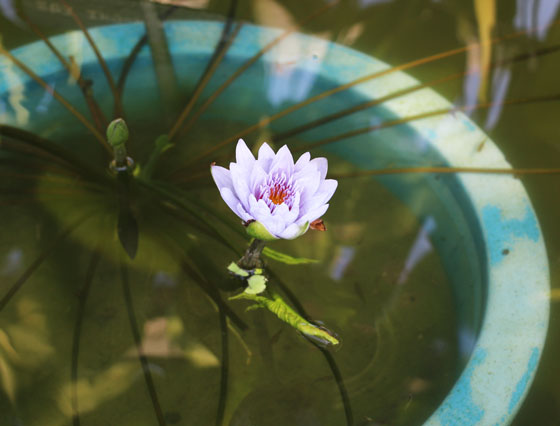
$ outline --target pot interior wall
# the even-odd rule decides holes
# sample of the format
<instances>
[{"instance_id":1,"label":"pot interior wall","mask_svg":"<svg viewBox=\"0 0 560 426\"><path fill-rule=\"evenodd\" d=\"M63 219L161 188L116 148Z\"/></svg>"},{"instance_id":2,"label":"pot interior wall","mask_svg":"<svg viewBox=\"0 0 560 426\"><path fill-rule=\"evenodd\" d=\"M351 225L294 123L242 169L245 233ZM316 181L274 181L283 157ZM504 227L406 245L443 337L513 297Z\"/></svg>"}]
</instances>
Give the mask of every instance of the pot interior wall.
<instances>
[{"instance_id":1,"label":"pot interior wall","mask_svg":"<svg viewBox=\"0 0 560 426\"><path fill-rule=\"evenodd\" d=\"M459 346L462 360L467 362L483 320L487 284L486 253L479 224L468 196L455 175L421 174L406 174L376 178L411 209L421 222L430 221L432 230L430 236L453 286L459 327ZM243 125L250 125L298 101L297 85L307 78L311 83L307 98L343 84L344 68L329 67L328 58L319 71L312 59L286 72L271 76L277 66L275 56L266 54L254 64L227 89L202 117L202 121L215 122L236 120ZM415 165L447 166L447 162L428 140L417 134L412 126L404 124L354 137L327 145L324 149L364 170ZM191 91L206 67L222 24L196 21L187 23L173 22L166 25L178 89L182 94ZM31 116L20 118L17 111L5 111L10 121L53 138L82 133L81 124L40 87L26 77L20 76L25 82L25 97L21 104L31 112ZM144 47L127 77L124 104L129 115L149 125L174 118L165 115L166 105L158 95L158 83L149 49ZM326 98L272 123L269 130L273 134L370 100L360 90L350 89ZM301 134L289 141L292 146L305 145L339 133L398 118L387 108L376 106L332 122ZM143 31L142 24L94 30L93 34L104 52L111 72L118 75L128 54ZM44 78L72 104L81 106L82 114L88 114L81 94L53 57L47 61L45 47L38 43L26 49L24 55L27 62L35 63ZM228 53L204 93L210 93L258 50L263 37L271 38L276 32L250 28L241 32L237 42ZM94 81L93 91L106 111L111 109L112 95L95 58L85 57L81 65L82 73ZM100 154L77 140L73 148L77 154L86 157ZM0 98L8 104L10 82L5 82L3 88L0 83ZM292 85L296 87L290 96L279 101L274 97ZM68 47L72 38L55 38L55 44ZM278 89L271 88L271 77L282 87ZM136 147L146 155L151 147ZM407 96L423 96L423 90Z\"/></svg>"}]
</instances>

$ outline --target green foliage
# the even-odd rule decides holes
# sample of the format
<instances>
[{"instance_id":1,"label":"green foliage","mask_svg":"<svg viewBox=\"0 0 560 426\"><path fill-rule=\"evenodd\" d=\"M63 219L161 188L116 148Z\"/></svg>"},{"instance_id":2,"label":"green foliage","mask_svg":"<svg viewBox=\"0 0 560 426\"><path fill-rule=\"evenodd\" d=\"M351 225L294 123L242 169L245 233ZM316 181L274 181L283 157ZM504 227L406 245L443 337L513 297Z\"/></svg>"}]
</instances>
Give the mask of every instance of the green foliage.
<instances>
[{"instance_id":1,"label":"green foliage","mask_svg":"<svg viewBox=\"0 0 560 426\"><path fill-rule=\"evenodd\" d=\"M282 321L288 324L300 332L307 338L322 346L326 347L332 345L338 345L339 341L332 332L323 327L318 326L306 320L287 304L277 293L270 291L264 295L258 295L245 291L229 299L231 300L244 299L256 302L248 309L265 308L275 315Z\"/></svg>"},{"instance_id":2,"label":"green foliage","mask_svg":"<svg viewBox=\"0 0 560 426\"><path fill-rule=\"evenodd\" d=\"M154 148L143 169L142 170L141 176L146 179L151 178L154 169L156 165L158 160L162 154L174 146L174 145L169 139L168 134L164 134L159 136L156 140L154 144Z\"/></svg>"},{"instance_id":3,"label":"green foliage","mask_svg":"<svg viewBox=\"0 0 560 426\"><path fill-rule=\"evenodd\" d=\"M264 275L253 275L247 279L248 286L245 290L245 293L252 294L259 294L265 291L266 287L267 279Z\"/></svg>"},{"instance_id":4,"label":"green foliage","mask_svg":"<svg viewBox=\"0 0 560 426\"><path fill-rule=\"evenodd\" d=\"M270 259L290 265L300 265L305 264L318 263L319 261L315 259L306 258L302 257L295 257L278 251L270 248L266 246L263 251L263 255Z\"/></svg>"},{"instance_id":5,"label":"green foliage","mask_svg":"<svg viewBox=\"0 0 560 426\"><path fill-rule=\"evenodd\" d=\"M249 277L249 272L242 268L238 266L235 262L231 262L227 269L234 274L240 277Z\"/></svg>"}]
</instances>

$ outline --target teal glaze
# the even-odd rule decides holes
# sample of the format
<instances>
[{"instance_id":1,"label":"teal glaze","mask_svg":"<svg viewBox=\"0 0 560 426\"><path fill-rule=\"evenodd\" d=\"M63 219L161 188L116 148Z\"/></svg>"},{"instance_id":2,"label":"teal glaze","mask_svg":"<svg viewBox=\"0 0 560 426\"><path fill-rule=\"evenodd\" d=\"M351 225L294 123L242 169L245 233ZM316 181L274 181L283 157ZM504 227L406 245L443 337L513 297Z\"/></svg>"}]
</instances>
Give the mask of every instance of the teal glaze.
<instances>
[{"instance_id":1,"label":"teal glaze","mask_svg":"<svg viewBox=\"0 0 560 426\"><path fill-rule=\"evenodd\" d=\"M475 369L484 362L487 355L485 349L479 349L473 354L472 361L465 370L462 376L462 380L455 387L450 395L442 405L438 411L438 416L443 426L471 426L475 425L483 418L484 412L483 408L473 401L472 390L472 376Z\"/></svg>"},{"instance_id":2,"label":"teal glaze","mask_svg":"<svg viewBox=\"0 0 560 426\"><path fill-rule=\"evenodd\" d=\"M511 251L510 247L516 238L528 238L533 241L538 241L540 237L540 233L536 217L528 205L525 216L521 219L514 219L504 220L503 214L499 207L492 205L488 205L483 208L482 213L482 219L486 228L489 233L487 239L491 265L496 265Z\"/></svg>"},{"instance_id":3,"label":"teal glaze","mask_svg":"<svg viewBox=\"0 0 560 426\"><path fill-rule=\"evenodd\" d=\"M474 131L478 128L473 124L473 122L467 119L465 119L464 121L463 119L463 124L464 124L468 131Z\"/></svg>"},{"instance_id":4,"label":"teal glaze","mask_svg":"<svg viewBox=\"0 0 560 426\"><path fill-rule=\"evenodd\" d=\"M511 176L464 174L440 176L426 174L384 177L377 179L409 206L420 219L430 216L438 226L431 237L452 283L462 340L458 343L464 362L464 368L456 384L425 425L506 425L510 423L528 391L536 370L547 330L549 307L549 282L546 252L536 216L526 192L519 180ZM437 165L506 168L510 167L495 144L464 114L456 111L452 114L428 118L354 137L329 145L327 150L363 169L408 166ZM44 92L4 59L0 59L0 72L8 78L0 80L0 121L29 128L54 138L59 131L72 131L81 127L62 107L49 106L49 116L42 115L36 107L44 98ZM299 76L314 76L308 97L361 77L390 68L386 63L343 46L300 34L293 34L283 42L296 40L301 46L319 45L325 48L320 68L315 66L312 49L302 49L300 57L293 59ZM206 21L177 21L164 24L180 90L190 88L204 69L222 30L222 23ZM217 119L234 110L243 112L239 119L250 125L277 110L267 101L266 84L275 52L268 52L235 81L205 113L205 117ZM392 119L453 106L431 89L422 89L305 133L298 139L305 144L340 133L341 129L355 129ZM272 124L271 131L295 126L353 105L417 85L418 81L403 72L393 72L324 99ZM162 108L149 49L143 48L128 78L124 104L130 114L141 120L145 103ZM281 33L277 30L245 24L204 93L212 91L241 64ZM142 24L134 23L97 28L90 31L113 72L118 72L132 47L145 31ZM65 73L50 51L40 42L15 50L14 54L47 80L60 82L57 88L70 102L80 105L81 94L65 83ZM94 54L79 31L52 38L54 44L82 64L88 75L102 75ZM110 98L104 78L96 78L95 91L104 106L110 108ZM31 120L18 113L19 104L34 112ZM64 129L48 127L54 121L64 124ZM286 98L285 106L298 101ZM505 247L510 251L508 255L501 254ZM23 96L10 96L19 90Z\"/></svg>"},{"instance_id":5,"label":"teal glaze","mask_svg":"<svg viewBox=\"0 0 560 426\"><path fill-rule=\"evenodd\" d=\"M529 385L531 378L535 371L537 367L539 359L540 352L539 348L533 348L525 373L517 384L511 398L508 409L510 413L516 408L527 389Z\"/></svg>"}]
</instances>

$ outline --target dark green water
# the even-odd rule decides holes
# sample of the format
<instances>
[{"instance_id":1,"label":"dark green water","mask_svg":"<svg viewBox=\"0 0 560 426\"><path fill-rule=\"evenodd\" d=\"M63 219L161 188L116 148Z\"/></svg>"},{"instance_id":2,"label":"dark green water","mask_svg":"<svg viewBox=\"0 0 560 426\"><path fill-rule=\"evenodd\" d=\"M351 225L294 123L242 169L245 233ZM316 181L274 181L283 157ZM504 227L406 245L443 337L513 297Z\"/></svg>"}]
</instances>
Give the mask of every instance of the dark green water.
<instances>
[{"instance_id":1,"label":"dark green water","mask_svg":"<svg viewBox=\"0 0 560 426\"><path fill-rule=\"evenodd\" d=\"M14 174L28 171L9 166L4 173L0 216L5 227L0 240L0 290L5 293L27 267L74 220L84 214L87 219L36 271L0 316L0 424L46 426L72 424L72 348L81 299L96 246L102 250L84 310L79 353L77 391L82 425L153 425L156 421L134 345L122 291L119 261L123 253L115 233L115 203L112 189L95 193L75 182L47 180L41 165L38 179L18 179ZM323 322L342 338L342 347L333 353L348 390L356 425L421 424L440 403L459 372L455 315L450 287L436 253L430 252L411 272L404 285L396 284L422 223L381 186L367 179L342 181L326 217L327 233L309 233L296 241L277 243L272 247L292 255L319 259L317 265L287 266L269 260L270 267L289 286L312 317ZM219 315L207 296L180 266L180 258L164 241L173 234L185 253L200 262L202 275L219 280L235 254L212 241L181 217L167 218L151 197L140 194L138 209L142 212L139 255L127 268L138 327L167 424L214 425L220 388L222 350ZM244 312L245 302L232 302L232 307L249 329L229 332L229 382L224 425L344 425L344 408L327 362L317 349L265 311ZM302 32L319 33L395 65L459 46L479 35L472 3L409 1L404 8L395 2L350 2L303 27ZM558 102L504 108L490 134L515 167L554 167L558 162ZM553 303L551 332L537 381L515 424L557 424L560 420L556 362L558 327ZM558 93L558 57L550 54L511 67L508 98ZM559 252L557 226L558 207L554 195L559 188L556 177L525 178L548 244L554 288L557 278ZM289 27L321 2L240 2L238 17L265 25ZM88 26L140 19L144 16L136 1L74 3ZM23 2L20 7L49 35L77 28L57 2ZM167 162L172 163L243 128L238 123L202 122L187 139L191 143ZM169 128L165 118L155 116L153 122L131 120L136 158L144 159L153 138ZM542 42L528 37L496 45L491 54L496 59L554 44L560 34L554 26ZM464 55L410 70L422 82L465 70ZM190 192L236 222L208 177L185 186ZM0 35L8 49L37 39L33 33L0 17ZM494 35L514 32L515 4L499 4ZM453 101L465 96L461 79L436 89ZM79 153L96 167L105 168L103 156L96 150ZM229 2L212 2L207 6L210 16L225 14ZM329 155L331 171L348 171L350 166ZM69 147L88 136L73 133L59 142ZM200 17L202 10L178 10L176 18ZM486 112L473 113L481 127L487 122ZM265 128L254 140L267 140L273 131ZM185 91L178 102L182 106L190 94ZM235 239L235 247L243 251L243 241ZM222 230L228 238L234 239L233 231Z\"/></svg>"},{"instance_id":2,"label":"dark green water","mask_svg":"<svg viewBox=\"0 0 560 426\"><path fill-rule=\"evenodd\" d=\"M72 413L71 359L78 359L77 392L81 424L154 425L155 418L137 360L121 286L119 261L125 253L117 241L114 188L89 186L58 175L39 171L40 177L26 181L13 176L1 187L18 194L5 194L1 220L15 229L2 239L4 293L21 275L25 267L46 249L51 253L44 265L38 268L2 313L4 397L0 411L7 424L56 425L69 424ZM426 418L440 402L458 374L457 339L452 294L436 253L432 252L401 275L421 225L410 212L385 189L369 179L342 180L326 219L328 232L310 233L295 241L274 243L271 247L296 256L320 260L314 265L288 266L269 260L270 269L292 290L311 317L322 321L342 338L342 346L332 353L344 380L357 424L417 424ZM138 324L161 405L168 424L214 424L220 385L222 351L218 313L204 292L180 266L183 259L191 259L212 283L227 287L226 265L238 257L182 220L185 215L172 216L165 209L152 206L158 201L140 191L135 199L140 231L139 250L135 261L126 264ZM246 332L233 325L229 334L229 381L225 425L344 424L344 411L333 375L319 350L265 311L244 313L244 302L231 302L231 306L247 326ZM187 193L199 197L238 226L207 175ZM97 248L101 253L82 315L80 305ZM76 222L81 223L64 243L49 251L48 247L59 233ZM82 318L79 359L71 355L77 318ZM351 166L331 156L330 168L333 172L348 170ZM245 245L232 231L223 230L241 251ZM197 136L201 138L217 123L204 123ZM154 123L131 123L132 130L158 126ZM135 139L136 145L152 141L147 130L141 137ZM74 135L60 144L69 146L81 136ZM221 129L226 135L234 131L237 124ZM176 241L183 250L173 250L170 241Z\"/></svg>"}]
</instances>

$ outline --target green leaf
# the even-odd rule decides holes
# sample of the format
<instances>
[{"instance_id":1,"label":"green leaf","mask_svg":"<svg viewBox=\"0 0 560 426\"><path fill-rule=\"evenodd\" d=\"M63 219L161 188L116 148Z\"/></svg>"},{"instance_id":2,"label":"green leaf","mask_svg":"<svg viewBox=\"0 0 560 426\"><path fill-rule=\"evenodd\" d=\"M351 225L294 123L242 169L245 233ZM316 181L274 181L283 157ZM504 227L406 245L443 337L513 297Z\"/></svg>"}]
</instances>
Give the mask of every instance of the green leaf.
<instances>
[{"instance_id":1,"label":"green leaf","mask_svg":"<svg viewBox=\"0 0 560 426\"><path fill-rule=\"evenodd\" d=\"M227 269L234 274L240 277L241 277L245 278L249 276L249 272L242 268L238 266L235 262L231 262Z\"/></svg>"},{"instance_id":2,"label":"green leaf","mask_svg":"<svg viewBox=\"0 0 560 426\"><path fill-rule=\"evenodd\" d=\"M169 149L173 147L173 145L166 134L161 135L156 139L153 150L141 173L143 177L147 179L151 178L152 174L159 159L162 154Z\"/></svg>"},{"instance_id":3,"label":"green leaf","mask_svg":"<svg viewBox=\"0 0 560 426\"><path fill-rule=\"evenodd\" d=\"M279 319L300 332L303 336L322 347L336 346L340 343L336 335L325 327L314 324L308 321L300 315L285 302L278 294L271 291L268 294L262 295L253 294L246 290L235 296L229 298L229 300L238 300L243 299L255 302L256 303L248 308L251 310L261 307L267 309Z\"/></svg>"},{"instance_id":4,"label":"green leaf","mask_svg":"<svg viewBox=\"0 0 560 426\"><path fill-rule=\"evenodd\" d=\"M297 265L314 263L318 263L319 261L315 259L312 259L300 257L294 257L290 255L274 250L268 247L264 247L263 254L270 259L274 260L290 265Z\"/></svg>"},{"instance_id":5,"label":"green leaf","mask_svg":"<svg viewBox=\"0 0 560 426\"><path fill-rule=\"evenodd\" d=\"M267 278L263 275L253 275L247 279L248 286L245 290L246 293L251 294L259 294L263 292L266 288Z\"/></svg>"}]
</instances>

